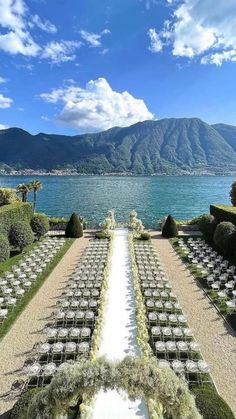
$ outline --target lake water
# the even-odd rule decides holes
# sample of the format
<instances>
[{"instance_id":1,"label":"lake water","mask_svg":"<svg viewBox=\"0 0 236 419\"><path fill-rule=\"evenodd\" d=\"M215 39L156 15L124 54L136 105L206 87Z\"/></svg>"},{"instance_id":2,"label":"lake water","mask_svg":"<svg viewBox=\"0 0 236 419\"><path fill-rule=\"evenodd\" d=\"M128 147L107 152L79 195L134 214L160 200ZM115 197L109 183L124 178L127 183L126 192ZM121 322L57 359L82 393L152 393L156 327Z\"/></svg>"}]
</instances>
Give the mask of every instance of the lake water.
<instances>
[{"instance_id":1,"label":"lake water","mask_svg":"<svg viewBox=\"0 0 236 419\"><path fill-rule=\"evenodd\" d=\"M165 176L151 177L95 176L43 176L38 177L43 183L44 187L38 194L38 203L37 210L52 216L63 216L68 217L73 211L84 216L89 220L91 226L95 225L103 220L108 209L115 208L117 221L122 222L127 221L130 210L135 209L147 227L156 226L156 220L170 213L177 219L190 219L202 213L208 212L210 203L230 203L229 196L230 187L235 178L218 176L214 177L207 176L199 177L192 176L186 177L169 177ZM14 187L21 183L26 183L36 178L27 176L0 176L0 186Z\"/></svg>"}]
</instances>

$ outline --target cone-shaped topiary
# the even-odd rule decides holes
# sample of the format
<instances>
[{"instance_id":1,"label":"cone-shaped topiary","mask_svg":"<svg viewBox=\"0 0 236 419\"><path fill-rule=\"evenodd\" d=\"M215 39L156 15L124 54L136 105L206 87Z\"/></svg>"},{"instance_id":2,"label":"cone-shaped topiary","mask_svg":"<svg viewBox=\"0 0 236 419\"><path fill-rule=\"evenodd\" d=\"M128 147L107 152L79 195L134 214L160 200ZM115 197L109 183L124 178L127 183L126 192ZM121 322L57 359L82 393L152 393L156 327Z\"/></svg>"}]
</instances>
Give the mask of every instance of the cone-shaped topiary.
<instances>
[{"instance_id":1,"label":"cone-shaped topiary","mask_svg":"<svg viewBox=\"0 0 236 419\"><path fill-rule=\"evenodd\" d=\"M65 231L65 236L69 238L79 238L83 236L83 228L79 220L78 216L74 213L73 213L70 218L69 222L67 224Z\"/></svg>"},{"instance_id":2,"label":"cone-shaped topiary","mask_svg":"<svg viewBox=\"0 0 236 419\"><path fill-rule=\"evenodd\" d=\"M178 236L178 230L177 225L175 221L171 215L168 215L168 216L162 229L162 236L166 238L172 238Z\"/></svg>"}]
</instances>

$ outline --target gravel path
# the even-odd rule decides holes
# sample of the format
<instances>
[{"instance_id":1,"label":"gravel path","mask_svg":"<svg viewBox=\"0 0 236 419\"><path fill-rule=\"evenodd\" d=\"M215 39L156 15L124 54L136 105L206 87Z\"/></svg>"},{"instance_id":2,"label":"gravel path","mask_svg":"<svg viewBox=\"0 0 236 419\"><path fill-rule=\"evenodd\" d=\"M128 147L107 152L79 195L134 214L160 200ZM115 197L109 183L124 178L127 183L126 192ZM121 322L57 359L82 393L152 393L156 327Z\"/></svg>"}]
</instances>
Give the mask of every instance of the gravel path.
<instances>
[{"instance_id":1,"label":"gravel path","mask_svg":"<svg viewBox=\"0 0 236 419\"><path fill-rule=\"evenodd\" d=\"M128 241L128 229L116 229L114 232L113 251L109 279L109 285L107 295L107 304L104 316L104 323L101 338L101 343L98 356L103 356L112 361L121 361L126 355L140 356L140 349L136 341L137 329L135 311L135 296L133 286L132 271L129 254ZM110 390L106 392L100 391L96 398L92 418L95 419L148 419L148 412L146 406L143 400L136 399L134 402L130 400L126 392L119 392Z\"/></svg>"},{"instance_id":2,"label":"gravel path","mask_svg":"<svg viewBox=\"0 0 236 419\"><path fill-rule=\"evenodd\" d=\"M210 301L201 288L199 287L194 278L186 268L172 247L168 240L162 238L159 233L152 233L153 243L159 254L161 261L179 301L187 318L189 325L192 329L196 339L201 346L203 356L209 364L211 368L211 374L214 381L219 392L229 405L236 415L236 335L227 327L222 318L217 312L215 307L211 305Z\"/></svg>"},{"instance_id":3,"label":"gravel path","mask_svg":"<svg viewBox=\"0 0 236 419\"><path fill-rule=\"evenodd\" d=\"M86 236L75 241L41 287L11 328L0 344L0 414L9 410L14 404L16 400L7 400L1 397L4 394L10 390L12 383L16 380L21 379L19 373L24 363L26 356L30 354L35 343L45 340L43 331L52 313L55 309L55 304L57 300L62 293L70 274L73 270L79 259L82 252L88 244L89 238Z\"/></svg>"}]
</instances>

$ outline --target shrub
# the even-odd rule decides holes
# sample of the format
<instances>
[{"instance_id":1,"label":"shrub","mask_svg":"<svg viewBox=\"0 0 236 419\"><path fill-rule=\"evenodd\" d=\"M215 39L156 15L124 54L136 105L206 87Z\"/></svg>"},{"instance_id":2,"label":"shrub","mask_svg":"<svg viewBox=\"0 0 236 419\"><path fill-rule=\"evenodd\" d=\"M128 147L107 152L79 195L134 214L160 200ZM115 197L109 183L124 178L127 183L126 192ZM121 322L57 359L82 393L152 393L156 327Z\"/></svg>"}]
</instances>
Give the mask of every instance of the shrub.
<instances>
[{"instance_id":1,"label":"shrub","mask_svg":"<svg viewBox=\"0 0 236 419\"><path fill-rule=\"evenodd\" d=\"M168 215L168 216L162 229L162 236L166 238L172 238L178 236L178 229L177 225L175 221L171 215Z\"/></svg>"},{"instance_id":2,"label":"shrub","mask_svg":"<svg viewBox=\"0 0 236 419\"><path fill-rule=\"evenodd\" d=\"M100 239L105 239L110 238L110 236L107 232L103 231L99 231L95 233L95 238Z\"/></svg>"},{"instance_id":3,"label":"shrub","mask_svg":"<svg viewBox=\"0 0 236 419\"><path fill-rule=\"evenodd\" d=\"M231 410L224 400L219 396L214 388L208 387L193 387L192 391L196 398L195 401L198 409L202 415L204 419L233 419L234 416Z\"/></svg>"},{"instance_id":4,"label":"shrub","mask_svg":"<svg viewBox=\"0 0 236 419\"><path fill-rule=\"evenodd\" d=\"M34 396L39 392L42 390L38 388L37 389L33 389L29 390L21 395L20 397L13 407L10 414L9 419L24 419L28 416L27 415L28 406L33 397Z\"/></svg>"},{"instance_id":5,"label":"shrub","mask_svg":"<svg viewBox=\"0 0 236 419\"><path fill-rule=\"evenodd\" d=\"M33 213L32 207L30 203L24 203L18 202L16 203L7 205L0 207L0 233L3 233L4 235L8 235L10 230L11 226L19 221L24 221L30 223Z\"/></svg>"},{"instance_id":6,"label":"shrub","mask_svg":"<svg viewBox=\"0 0 236 419\"><path fill-rule=\"evenodd\" d=\"M48 217L44 214L35 214L32 219L31 222L31 227L37 238L39 239L39 238L47 233L49 229L49 224Z\"/></svg>"},{"instance_id":7,"label":"shrub","mask_svg":"<svg viewBox=\"0 0 236 419\"><path fill-rule=\"evenodd\" d=\"M140 234L139 240L150 240L151 238L150 234L148 232L144 232Z\"/></svg>"},{"instance_id":8,"label":"shrub","mask_svg":"<svg viewBox=\"0 0 236 419\"><path fill-rule=\"evenodd\" d=\"M62 217L50 217L49 220L49 228L50 230L59 231L65 231L68 220Z\"/></svg>"},{"instance_id":9,"label":"shrub","mask_svg":"<svg viewBox=\"0 0 236 419\"><path fill-rule=\"evenodd\" d=\"M73 213L70 218L69 222L67 224L65 232L66 237L71 238L79 238L83 236L83 228L79 220L78 216L74 213Z\"/></svg>"},{"instance_id":10,"label":"shrub","mask_svg":"<svg viewBox=\"0 0 236 419\"><path fill-rule=\"evenodd\" d=\"M236 224L236 209L234 206L226 205L211 205L210 207L210 211L211 215L213 215L215 219L217 224L223 221L227 221L232 222L235 226Z\"/></svg>"},{"instance_id":11,"label":"shrub","mask_svg":"<svg viewBox=\"0 0 236 419\"><path fill-rule=\"evenodd\" d=\"M201 220L202 216L202 215L195 217L190 220L187 221L187 224L191 226L192 225L198 225Z\"/></svg>"},{"instance_id":12,"label":"shrub","mask_svg":"<svg viewBox=\"0 0 236 419\"><path fill-rule=\"evenodd\" d=\"M34 237L33 233L29 224L25 222L19 222L12 225L9 235L10 244L16 248L18 248L22 251L24 247L33 243L34 239Z\"/></svg>"},{"instance_id":13,"label":"shrub","mask_svg":"<svg viewBox=\"0 0 236 419\"><path fill-rule=\"evenodd\" d=\"M208 214L203 214L200 218L199 216L198 225L199 229L207 239L212 240L215 231L216 225L215 219L212 215Z\"/></svg>"},{"instance_id":14,"label":"shrub","mask_svg":"<svg viewBox=\"0 0 236 419\"><path fill-rule=\"evenodd\" d=\"M0 206L1 206L14 203L18 201L20 201L19 200L14 189L8 188L0 188Z\"/></svg>"},{"instance_id":15,"label":"shrub","mask_svg":"<svg viewBox=\"0 0 236 419\"><path fill-rule=\"evenodd\" d=\"M231 186L230 196L232 205L235 207L236 207L236 181L234 181Z\"/></svg>"},{"instance_id":16,"label":"shrub","mask_svg":"<svg viewBox=\"0 0 236 419\"><path fill-rule=\"evenodd\" d=\"M215 244L223 253L228 254L233 253L233 252L236 248L236 227L230 222L220 222L216 228L214 236L214 242Z\"/></svg>"},{"instance_id":17,"label":"shrub","mask_svg":"<svg viewBox=\"0 0 236 419\"><path fill-rule=\"evenodd\" d=\"M3 262L10 258L10 245L7 237L2 235L0 235L0 262Z\"/></svg>"}]
</instances>

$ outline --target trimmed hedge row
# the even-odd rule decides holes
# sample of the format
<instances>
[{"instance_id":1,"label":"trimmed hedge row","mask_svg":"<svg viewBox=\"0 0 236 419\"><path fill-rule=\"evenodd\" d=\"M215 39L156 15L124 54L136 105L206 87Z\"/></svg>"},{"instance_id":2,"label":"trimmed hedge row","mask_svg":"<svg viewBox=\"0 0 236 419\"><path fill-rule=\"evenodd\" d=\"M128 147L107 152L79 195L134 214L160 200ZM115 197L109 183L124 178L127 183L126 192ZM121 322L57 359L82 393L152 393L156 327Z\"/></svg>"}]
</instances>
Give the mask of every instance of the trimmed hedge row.
<instances>
[{"instance_id":1,"label":"trimmed hedge row","mask_svg":"<svg viewBox=\"0 0 236 419\"><path fill-rule=\"evenodd\" d=\"M233 223L236 227L236 207L225 205L210 205L210 213L215 219L217 224L221 222L226 221Z\"/></svg>"},{"instance_id":2,"label":"trimmed hedge row","mask_svg":"<svg viewBox=\"0 0 236 419\"><path fill-rule=\"evenodd\" d=\"M0 235L0 263L6 261L10 256L10 245L7 237L1 234Z\"/></svg>"},{"instance_id":3,"label":"trimmed hedge row","mask_svg":"<svg viewBox=\"0 0 236 419\"><path fill-rule=\"evenodd\" d=\"M65 231L68 222L69 221L64 218L60 217L51 217L47 220L49 220L49 226L50 230L57 231Z\"/></svg>"},{"instance_id":4,"label":"trimmed hedge row","mask_svg":"<svg viewBox=\"0 0 236 419\"><path fill-rule=\"evenodd\" d=\"M6 235L8 235L10 231L11 226L19 222L26 222L29 224L33 216L33 211L32 207L30 203L23 203L19 202L21 203L16 203L7 205L0 207L0 233Z\"/></svg>"}]
</instances>

